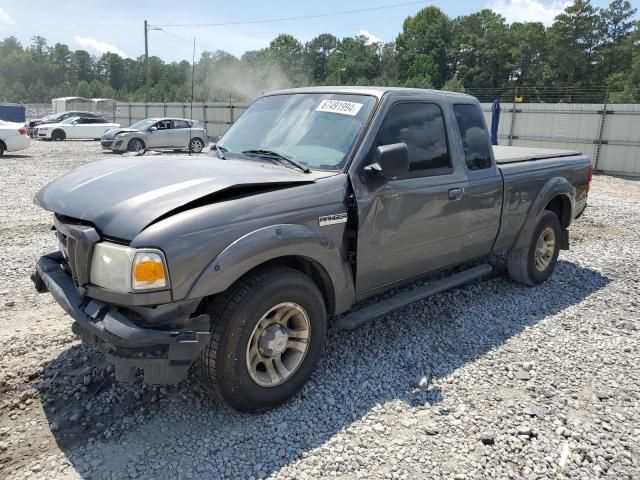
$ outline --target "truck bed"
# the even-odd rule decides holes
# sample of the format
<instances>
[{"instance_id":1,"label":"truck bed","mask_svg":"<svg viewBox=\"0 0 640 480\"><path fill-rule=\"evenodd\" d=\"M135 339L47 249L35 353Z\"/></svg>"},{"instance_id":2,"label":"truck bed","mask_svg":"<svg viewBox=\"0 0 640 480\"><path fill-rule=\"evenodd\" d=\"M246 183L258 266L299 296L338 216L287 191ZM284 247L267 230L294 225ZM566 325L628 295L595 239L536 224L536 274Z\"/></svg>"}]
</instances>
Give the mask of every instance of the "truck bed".
<instances>
[{"instance_id":1,"label":"truck bed","mask_svg":"<svg viewBox=\"0 0 640 480\"><path fill-rule=\"evenodd\" d=\"M562 157L582 155L580 152L573 150L568 150L552 149L528 147L512 146L494 146L493 148L495 160L497 164L503 164L535 160L549 159Z\"/></svg>"}]
</instances>

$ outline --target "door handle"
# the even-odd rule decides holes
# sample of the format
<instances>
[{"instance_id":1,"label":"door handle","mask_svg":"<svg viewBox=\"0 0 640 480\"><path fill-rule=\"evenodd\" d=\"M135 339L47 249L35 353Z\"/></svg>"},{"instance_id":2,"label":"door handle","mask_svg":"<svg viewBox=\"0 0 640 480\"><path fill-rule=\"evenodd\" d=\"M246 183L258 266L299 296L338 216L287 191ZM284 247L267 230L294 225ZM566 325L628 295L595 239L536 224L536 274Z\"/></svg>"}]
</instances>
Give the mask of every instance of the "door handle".
<instances>
[{"instance_id":1,"label":"door handle","mask_svg":"<svg viewBox=\"0 0 640 480\"><path fill-rule=\"evenodd\" d=\"M463 195L463 189L461 188L453 188L448 191L448 198L453 201L461 200Z\"/></svg>"}]
</instances>

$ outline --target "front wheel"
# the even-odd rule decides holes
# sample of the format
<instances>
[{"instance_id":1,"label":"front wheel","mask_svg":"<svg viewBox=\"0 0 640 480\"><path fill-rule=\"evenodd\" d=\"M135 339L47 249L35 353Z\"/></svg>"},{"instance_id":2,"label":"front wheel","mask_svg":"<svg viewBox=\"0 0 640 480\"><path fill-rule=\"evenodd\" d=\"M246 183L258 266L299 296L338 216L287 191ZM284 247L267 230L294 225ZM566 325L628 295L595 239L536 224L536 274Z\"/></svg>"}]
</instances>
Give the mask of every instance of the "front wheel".
<instances>
[{"instance_id":1,"label":"front wheel","mask_svg":"<svg viewBox=\"0 0 640 480\"><path fill-rule=\"evenodd\" d=\"M263 411L281 405L300 390L314 370L322 351L326 329L326 312L323 297L316 285L310 278L297 270L285 267L271 267L257 270L241 279L212 302L207 310L211 320L211 340L198 361L201 378L218 400L236 410L253 413Z\"/></svg>"},{"instance_id":2,"label":"front wheel","mask_svg":"<svg viewBox=\"0 0 640 480\"><path fill-rule=\"evenodd\" d=\"M129 152L141 152L145 150L145 145L143 141L139 139L135 138L131 140L130 140L128 144L128 148L127 148Z\"/></svg>"},{"instance_id":3,"label":"front wheel","mask_svg":"<svg viewBox=\"0 0 640 480\"><path fill-rule=\"evenodd\" d=\"M63 130L57 129L59 130L55 130L52 132L51 139L54 141L64 141L66 138L66 134Z\"/></svg>"},{"instance_id":4,"label":"front wheel","mask_svg":"<svg viewBox=\"0 0 640 480\"><path fill-rule=\"evenodd\" d=\"M511 250L508 255L508 268L511 278L518 282L532 286L540 284L549 278L555 269L560 248L561 230L561 224L555 213L549 210L545 210L540 219L527 246Z\"/></svg>"}]
</instances>

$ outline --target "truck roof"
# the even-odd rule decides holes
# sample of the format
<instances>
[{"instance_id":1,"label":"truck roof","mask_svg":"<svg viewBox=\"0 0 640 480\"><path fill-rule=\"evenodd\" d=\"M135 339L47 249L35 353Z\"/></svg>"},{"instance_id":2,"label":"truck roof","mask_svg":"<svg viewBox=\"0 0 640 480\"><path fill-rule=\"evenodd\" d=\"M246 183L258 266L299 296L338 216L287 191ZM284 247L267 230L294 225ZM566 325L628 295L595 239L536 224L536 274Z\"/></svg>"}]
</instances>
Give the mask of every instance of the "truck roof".
<instances>
[{"instance_id":1,"label":"truck roof","mask_svg":"<svg viewBox=\"0 0 640 480\"><path fill-rule=\"evenodd\" d=\"M369 95L379 98L388 93L402 95L414 95L417 97L438 97L455 98L459 100L464 100L477 102L476 98L467 94L429 89L371 86L316 86L314 87L307 87L286 89L266 93L265 96L284 94L305 93L324 93Z\"/></svg>"}]
</instances>

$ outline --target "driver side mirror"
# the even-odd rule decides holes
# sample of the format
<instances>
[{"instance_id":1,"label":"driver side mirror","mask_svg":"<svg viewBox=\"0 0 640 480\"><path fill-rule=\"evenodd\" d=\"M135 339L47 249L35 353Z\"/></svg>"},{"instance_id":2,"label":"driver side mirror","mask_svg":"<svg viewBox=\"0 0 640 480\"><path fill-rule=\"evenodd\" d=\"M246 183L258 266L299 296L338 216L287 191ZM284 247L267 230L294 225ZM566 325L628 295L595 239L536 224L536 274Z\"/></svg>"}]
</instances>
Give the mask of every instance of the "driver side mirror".
<instances>
[{"instance_id":1,"label":"driver side mirror","mask_svg":"<svg viewBox=\"0 0 640 480\"><path fill-rule=\"evenodd\" d=\"M377 176L393 177L400 175L409 171L409 165L408 148L406 143L395 143L397 144L384 145L377 147L374 157L374 161L369 165L364 168L365 172Z\"/></svg>"},{"instance_id":2,"label":"driver side mirror","mask_svg":"<svg viewBox=\"0 0 640 480\"><path fill-rule=\"evenodd\" d=\"M149 129L150 132L157 131L157 127L155 126L151 126Z\"/></svg>"}]
</instances>

